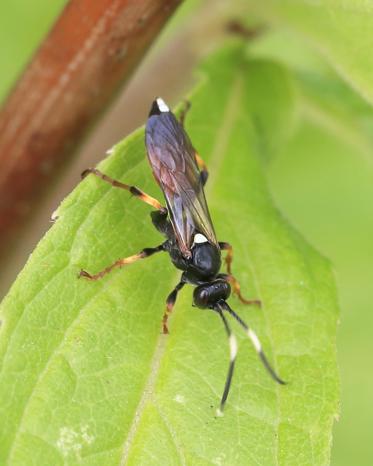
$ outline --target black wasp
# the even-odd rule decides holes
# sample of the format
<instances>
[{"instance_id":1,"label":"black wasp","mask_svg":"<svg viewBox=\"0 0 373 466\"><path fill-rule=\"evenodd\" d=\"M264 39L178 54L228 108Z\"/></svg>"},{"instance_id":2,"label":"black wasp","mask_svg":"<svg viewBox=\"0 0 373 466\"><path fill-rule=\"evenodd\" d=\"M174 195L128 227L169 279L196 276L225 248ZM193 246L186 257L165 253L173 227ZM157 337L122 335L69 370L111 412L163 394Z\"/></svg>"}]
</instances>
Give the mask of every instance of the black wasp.
<instances>
[{"instance_id":1,"label":"black wasp","mask_svg":"<svg viewBox=\"0 0 373 466\"><path fill-rule=\"evenodd\" d=\"M145 248L137 254L117 261L100 272L92 275L82 270L79 275L91 280L98 280L115 268L124 266L162 251L168 252L172 262L182 272L180 281L169 295L166 302L166 308L163 318L163 333L168 334L167 320L174 306L179 291L187 284L195 285L193 304L202 309L211 309L220 316L229 339L230 351L230 363L220 407L222 413L230 388L237 351L237 342L224 313L229 314L242 326L267 370L276 382L284 384L270 365L263 351L258 337L236 313L232 310L227 302L231 292L231 287L240 300L246 304L260 304L259 300L247 300L242 297L239 283L231 273L232 249L230 243L217 241L207 205L203 187L207 180L208 174L206 166L193 147L191 142L183 127L184 111L179 122L161 98L157 98L152 104L145 132L145 141L148 157L155 178L163 191L167 207L163 207L160 202L134 186L130 186L113 179L96 169L87 169L82 175L93 174L116 187L124 189L156 209L150 216L156 229L166 237L166 241L154 248ZM225 259L228 274L220 273L222 250L228 251Z\"/></svg>"}]
</instances>

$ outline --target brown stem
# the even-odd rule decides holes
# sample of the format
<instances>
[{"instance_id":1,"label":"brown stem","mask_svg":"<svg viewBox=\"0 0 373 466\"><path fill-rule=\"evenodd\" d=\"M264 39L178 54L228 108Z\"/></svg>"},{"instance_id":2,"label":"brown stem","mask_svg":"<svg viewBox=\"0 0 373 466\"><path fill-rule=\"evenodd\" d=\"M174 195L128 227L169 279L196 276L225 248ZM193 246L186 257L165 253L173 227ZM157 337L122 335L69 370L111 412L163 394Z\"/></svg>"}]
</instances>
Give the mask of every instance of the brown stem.
<instances>
[{"instance_id":1,"label":"brown stem","mask_svg":"<svg viewBox=\"0 0 373 466\"><path fill-rule=\"evenodd\" d=\"M27 217L33 206L33 202L43 187L50 183L57 168L72 152L81 140L87 128L108 104L120 86L129 76L181 0L102 0L98 2L87 0L71 0L68 4L15 87L0 113L0 240Z\"/></svg>"}]
</instances>

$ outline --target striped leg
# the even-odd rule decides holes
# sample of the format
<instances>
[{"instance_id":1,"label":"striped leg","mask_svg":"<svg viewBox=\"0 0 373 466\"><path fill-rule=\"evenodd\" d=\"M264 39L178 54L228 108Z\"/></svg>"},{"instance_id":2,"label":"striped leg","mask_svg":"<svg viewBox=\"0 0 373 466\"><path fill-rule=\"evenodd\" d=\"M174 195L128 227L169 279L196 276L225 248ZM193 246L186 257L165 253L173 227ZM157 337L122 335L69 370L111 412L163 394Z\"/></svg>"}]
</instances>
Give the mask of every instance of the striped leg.
<instances>
[{"instance_id":1,"label":"striped leg","mask_svg":"<svg viewBox=\"0 0 373 466\"><path fill-rule=\"evenodd\" d=\"M167 209L161 205L161 203L156 199L147 194L136 187L125 184L108 176L97 169L93 168L87 168L81 175L84 179L88 174L92 174L100 178L104 181L110 184L114 187L120 188L129 191L130 193L149 205L162 212L167 213Z\"/></svg>"},{"instance_id":2,"label":"striped leg","mask_svg":"<svg viewBox=\"0 0 373 466\"><path fill-rule=\"evenodd\" d=\"M225 263L227 268L227 272L230 276L232 274L231 267L231 266L233 259L233 249L229 242L219 242L219 246L221 250L223 250L227 251L227 253L224 262L225 260Z\"/></svg>"},{"instance_id":3,"label":"striped leg","mask_svg":"<svg viewBox=\"0 0 373 466\"><path fill-rule=\"evenodd\" d=\"M220 404L220 408L216 411L218 416L222 416L224 408L229 392L232 380L238 348L237 341L235 336L232 332L230 327L222 311L225 309L218 304L216 311L217 311L222 320L228 337L230 350L230 361L227 375L223 393Z\"/></svg>"},{"instance_id":4,"label":"striped leg","mask_svg":"<svg viewBox=\"0 0 373 466\"><path fill-rule=\"evenodd\" d=\"M79 277L83 277L90 280L94 281L100 279L110 272L116 268L120 268L123 266L128 265L132 263L137 261L137 260L146 258L152 255L157 252L164 251L164 243L154 248L146 248L141 251L137 254L124 258L118 260L98 273L92 275L84 270L80 270Z\"/></svg>"},{"instance_id":5,"label":"striped leg","mask_svg":"<svg viewBox=\"0 0 373 466\"><path fill-rule=\"evenodd\" d=\"M251 299L249 300L243 297L241 293L241 288L239 283L237 279L232 275L225 275L226 279L230 284L232 288L233 293L236 294L239 299L243 304L250 305L256 305L260 307L261 305L261 301L257 299Z\"/></svg>"},{"instance_id":6,"label":"striped leg","mask_svg":"<svg viewBox=\"0 0 373 466\"><path fill-rule=\"evenodd\" d=\"M199 167L202 184L203 186L206 184L208 177L209 173L208 172L207 166L203 159L202 159L198 153L195 153L195 156L198 167Z\"/></svg>"},{"instance_id":7,"label":"striped leg","mask_svg":"<svg viewBox=\"0 0 373 466\"><path fill-rule=\"evenodd\" d=\"M185 282L184 281L180 281L169 295L166 301L166 308L162 319L163 331L164 334L168 334L169 332L167 324L168 320L169 317L172 312L173 309L177 298L178 292L182 289L185 284Z\"/></svg>"}]
</instances>

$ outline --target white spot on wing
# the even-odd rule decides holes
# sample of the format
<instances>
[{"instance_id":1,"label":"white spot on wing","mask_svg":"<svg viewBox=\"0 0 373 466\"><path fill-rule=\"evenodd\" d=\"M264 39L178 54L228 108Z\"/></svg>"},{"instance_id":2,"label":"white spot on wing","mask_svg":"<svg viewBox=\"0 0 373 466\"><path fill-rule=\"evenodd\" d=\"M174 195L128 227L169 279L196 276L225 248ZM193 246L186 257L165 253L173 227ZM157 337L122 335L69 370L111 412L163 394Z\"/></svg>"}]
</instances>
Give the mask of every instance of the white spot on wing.
<instances>
[{"instance_id":1,"label":"white spot on wing","mask_svg":"<svg viewBox=\"0 0 373 466\"><path fill-rule=\"evenodd\" d=\"M156 100L158 107L161 112L169 112L169 108L166 104L162 98L158 97Z\"/></svg>"},{"instance_id":2,"label":"white spot on wing","mask_svg":"<svg viewBox=\"0 0 373 466\"><path fill-rule=\"evenodd\" d=\"M199 244L208 242L207 238L203 235L199 233L197 233L194 237L194 242L195 244Z\"/></svg>"}]
</instances>

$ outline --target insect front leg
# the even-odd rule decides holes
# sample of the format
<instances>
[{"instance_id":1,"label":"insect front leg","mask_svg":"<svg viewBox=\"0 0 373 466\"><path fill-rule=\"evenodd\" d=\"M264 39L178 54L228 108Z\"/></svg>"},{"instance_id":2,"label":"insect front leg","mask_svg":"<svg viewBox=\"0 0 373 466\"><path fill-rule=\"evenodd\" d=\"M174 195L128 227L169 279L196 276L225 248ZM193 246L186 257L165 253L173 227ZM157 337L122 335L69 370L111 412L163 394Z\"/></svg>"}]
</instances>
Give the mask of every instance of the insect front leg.
<instances>
[{"instance_id":1,"label":"insect front leg","mask_svg":"<svg viewBox=\"0 0 373 466\"><path fill-rule=\"evenodd\" d=\"M123 266L128 265L137 261L137 260L146 258L152 255L157 252L164 251L164 243L154 248L145 248L137 254L124 258L118 260L98 273L92 275L84 270L80 270L79 277L83 277L90 280L95 281L102 278L116 268L120 268Z\"/></svg>"},{"instance_id":2,"label":"insect front leg","mask_svg":"<svg viewBox=\"0 0 373 466\"><path fill-rule=\"evenodd\" d=\"M162 320L163 331L164 335L169 333L167 322L170 315L171 314L175 304L177 298L178 292L182 289L185 284L185 281L181 280L176 286L172 292L169 295L166 301L166 307Z\"/></svg>"},{"instance_id":3,"label":"insect front leg","mask_svg":"<svg viewBox=\"0 0 373 466\"><path fill-rule=\"evenodd\" d=\"M219 246L221 250L227 251L227 253L224 260L227 268L227 272L230 276L232 273L231 266L233 259L233 249L229 242L219 242Z\"/></svg>"},{"instance_id":4,"label":"insect front leg","mask_svg":"<svg viewBox=\"0 0 373 466\"><path fill-rule=\"evenodd\" d=\"M232 275L226 274L222 274L225 278L225 279L231 286L233 294L236 294L239 299L243 304L250 305L256 305L260 307L261 305L261 301L257 299L251 299L249 300L243 297L241 293L241 289L239 281Z\"/></svg>"},{"instance_id":5,"label":"insect front leg","mask_svg":"<svg viewBox=\"0 0 373 466\"><path fill-rule=\"evenodd\" d=\"M225 258L225 262L227 267L227 274L222 274L225 278L230 284L232 288L232 292L237 295L237 296L242 303L249 305L256 305L261 306L261 301L256 299L249 300L243 297L241 293L241 287L239 281L233 276L232 272L233 250L232 246L227 242L219 242L219 246L221 250L225 250L227 253Z\"/></svg>"},{"instance_id":6,"label":"insect front leg","mask_svg":"<svg viewBox=\"0 0 373 466\"><path fill-rule=\"evenodd\" d=\"M100 178L104 181L110 184L114 187L120 188L126 190L139 199L158 210L167 213L167 209L161 205L161 203L156 199L147 194L135 186L128 185L112 178L95 168L88 168L82 172L81 177L84 178L89 174L92 174Z\"/></svg>"}]
</instances>

